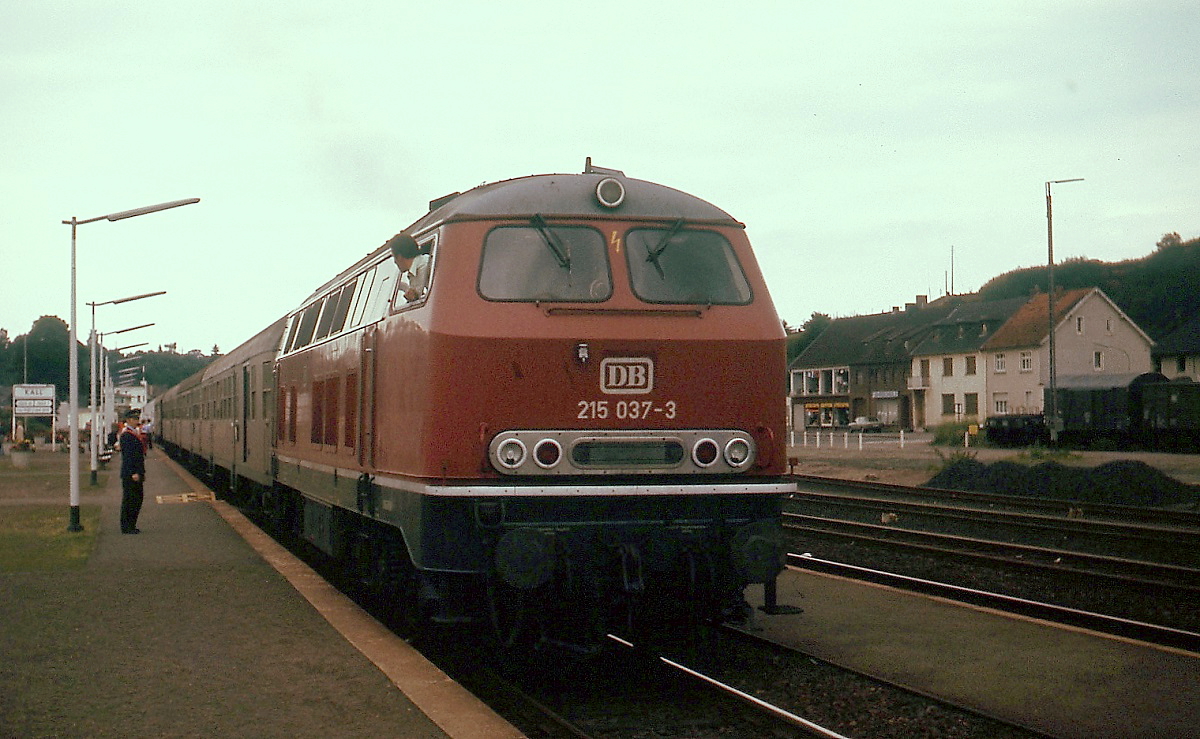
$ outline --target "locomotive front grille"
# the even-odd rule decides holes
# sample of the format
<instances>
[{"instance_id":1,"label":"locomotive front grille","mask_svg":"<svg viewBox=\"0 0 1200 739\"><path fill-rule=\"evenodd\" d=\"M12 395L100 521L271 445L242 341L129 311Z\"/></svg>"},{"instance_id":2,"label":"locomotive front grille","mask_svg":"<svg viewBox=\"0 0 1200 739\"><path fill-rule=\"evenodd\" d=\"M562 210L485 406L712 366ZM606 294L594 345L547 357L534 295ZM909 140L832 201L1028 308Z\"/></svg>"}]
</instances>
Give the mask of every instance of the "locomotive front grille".
<instances>
[{"instance_id":1,"label":"locomotive front grille","mask_svg":"<svg viewBox=\"0 0 1200 739\"><path fill-rule=\"evenodd\" d=\"M670 473L675 474L727 474L743 472L752 467L757 451L753 438L748 432L730 429L695 429L664 432L620 431L509 430L496 435L489 444L489 459L496 470L507 475L581 475Z\"/></svg>"},{"instance_id":2,"label":"locomotive front grille","mask_svg":"<svg viewBox=\"0 0 1200 739\"><path fill-rule=\"evenodd\" d=\"M571 448L571 462L580 469L599 468L641 468L648 467L659 468L668 467L675 468L681 463L685 455L684 447L679 440L627 440L583 439L574 443Z\"/></svg>"}]
</instances>

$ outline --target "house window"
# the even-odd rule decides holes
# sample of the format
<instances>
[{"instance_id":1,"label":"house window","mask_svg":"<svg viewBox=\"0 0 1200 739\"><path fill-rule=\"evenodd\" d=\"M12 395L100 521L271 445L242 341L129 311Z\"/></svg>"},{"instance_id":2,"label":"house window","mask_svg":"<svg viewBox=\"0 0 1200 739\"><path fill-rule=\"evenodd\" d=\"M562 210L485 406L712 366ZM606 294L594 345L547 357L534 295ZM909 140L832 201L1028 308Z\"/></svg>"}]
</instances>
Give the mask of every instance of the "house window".
<instances>
[{"instance_id":1,"label":"house window","mask_svg":"<svg viewBox=\"0 0 1200 739\"><path fill-rule=\"evenodd\" d=\"M1006 362L1004 353L999 353L994 356L995 368L995 372L1002 373L1006 371Z\"/></svg>"},{"instance_id":2,"label":"house window","mask_svg":"<svg viewBox=\"0 0 1200 739\"><path fill-rule=\"evenodd\" d=\"M1176 367L1178 373L1186 373L1186 355L1179 355L1176 360Z\"/></svg>"},{"instance_id":3,"label":"house window","mask_svg":"<svg viewBox=\"0 0 1200 739\"><path fill-rule=\"evenodd\" d=\"M965 357L965 375L970 376L976 375L977 369L976 365L977 363L977 357L973 355Z\"/></svg>"},{"instance_id":4,"label":"house window","mask_svg":"<svg viewBox=\"0 0 1200 739\"><path fill-rule=\"evenodd\" d=\"M1020 370L1023 372L1028 372L1032 370L1032 351L1022 351L1020 354Z\"/></svg>"},{"instance_id":5,"label":"house window","mask_svg":"<svg viewBox=\"0 0 1200 739\"><path fill-rule=\"evenodd\" d=\"M978 416L979 411L978 394L976 393L965 393L964 398L964 411L967 416Z\"/></svg>"},{"instance_id":6,"label":"house window","mask_svg":"<svg viewBox=\"0 0 1200 739\"><path fill-rule=\"evenodd\" d=\"M1113 330L1113 320L1109 317L1106 321L1106 333L1111 335Z\"/></svg>"},{"instance_id":7,"label":"house window","mask_svg":"<svg viewBox=\"0 0 1200 739\"><path fill-rule=\"evenodd\" d=\"M1084 325L1084 317L1078 316L1076 319L1076 331L1079 335L1083 333Z\"/></svg>"},{"instance_id":8,"label":"house window","mask_svg":"<svg viewBox=\"0 0 1200 739\"><path fill-rule=\"evenodd\" d=\"M922 383L928 385L927 381L930 375L930 360L926 359L920 359L920 375L923 380L926 380Z\"/></svg>"},{"instance_id":9,"label":"house window","mask_svg":"<svg viewBox=\"0 0 1200 739\"><path fill-rule=\"evenodd\" d=\"M1100 351L1095 351L1093 354L1093 369L1099 371L1103 369L1103 353Z\"/></svg>"},{"instance_id":10,"label":"house window","mask_svg":"<svg viewBox=\"0 0 1200 739\"><path fill-rule=\"evenodd\" d=\"M849 369L839 369L834 372L833 380L834 378L833 392L836 394L845 394L849 392Z\"/></svg>"},{"instance_id":11,"label":"house window","mask_svg":"<svg viewBox=\"0 0 1200 739\"><path fill-rule=\"evenodd\" d=\"M953 376L953 357L943 357L943 376L948 377Z\"/></svg>"},{"instance_id":12,"label":"house window","mask_svg":"<svg viewBox=\"0 0 1200 739\"><path fill-rule=\"evenodd\" d=\"M998 392L993 394L994 411L998 414L1008 414L1008 400L1006 392Z\"/></svg>"},{"instance_id":13,"label":"house window","mask_svg":"<svg viewBox=\"0 0 1200 739\"><path fill-rule=\"evenodd\" d=\"M942 415L955 415L955 394L942 394Z\"/></svg>"}]
</instances>

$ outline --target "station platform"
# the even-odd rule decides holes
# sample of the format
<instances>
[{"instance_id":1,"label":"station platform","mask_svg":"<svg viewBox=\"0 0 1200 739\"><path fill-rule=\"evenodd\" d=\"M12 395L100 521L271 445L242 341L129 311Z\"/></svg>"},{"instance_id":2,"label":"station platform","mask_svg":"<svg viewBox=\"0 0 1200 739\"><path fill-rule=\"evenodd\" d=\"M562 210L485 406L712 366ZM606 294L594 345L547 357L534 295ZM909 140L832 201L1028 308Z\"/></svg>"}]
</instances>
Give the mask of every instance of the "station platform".
<instances>
[{"instance_id":1,"label":"station platform","mask_svg":"<svg viewBox=\"0 0 1200 739\"><path fill-rule=\"evenodd\" d=\"M1200 655L1052 624L875 585L789 568L777 580L778 604L802 607L801 614L767 616L756 608L762 605L762 588L747 591L756 614L748 630L825 660L932 694L1050 736L1067 738L1200 737Z\"/></svg>"},{"instance_id":2,"label":"station platform","mask_svg":"<svg viewBox=\"0 0 1200 739\"><path fill-rule=\"evenodd\" d=\"M120 480L114 471L107 472L104 490L86 489L83 503L102 505L96 548L84 569L74 572L0 574L0 737L118 737L252 736L257 737L519 737L520 733L252 525L234 508L206 496L207 491L157 449L147 459L146 494L136 536L119 532Z\"/></svg>"}]
</instances>

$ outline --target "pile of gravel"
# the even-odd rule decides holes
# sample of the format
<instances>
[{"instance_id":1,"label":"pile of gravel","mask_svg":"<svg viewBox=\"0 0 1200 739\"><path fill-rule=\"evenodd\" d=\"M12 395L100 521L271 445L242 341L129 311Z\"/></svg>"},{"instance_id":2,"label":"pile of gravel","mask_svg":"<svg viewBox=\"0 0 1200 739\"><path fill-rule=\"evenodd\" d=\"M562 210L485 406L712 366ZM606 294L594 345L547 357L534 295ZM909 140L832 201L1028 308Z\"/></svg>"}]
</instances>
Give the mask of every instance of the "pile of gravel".
<instances>
[{"instance_id":1,"label":"pile of gravel","mask_svg":"<svg viewBox=\"0 0 1200 739\"><path fill-rule=\"evenodd\" d=\"M976 492L990 492L1012 495L1023 495L1083 502L1137 506L1200 506L1200 488L1180 482L1141 461L1114 461L1093 468L1071 467L1050 461L1028 466L1002 460L988 466L971 457L961 457L953 460L925 484L929 487Z\"/></svg>"}]
</instances>

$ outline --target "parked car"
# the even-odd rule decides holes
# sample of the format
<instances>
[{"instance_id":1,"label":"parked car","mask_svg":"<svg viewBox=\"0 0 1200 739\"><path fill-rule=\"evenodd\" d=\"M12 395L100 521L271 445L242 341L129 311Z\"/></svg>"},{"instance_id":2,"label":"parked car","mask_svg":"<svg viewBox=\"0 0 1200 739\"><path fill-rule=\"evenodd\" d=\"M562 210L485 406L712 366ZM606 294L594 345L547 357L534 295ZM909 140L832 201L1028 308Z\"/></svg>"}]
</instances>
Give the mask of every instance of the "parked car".
<instances>
[{"instance_id":1,"label":"parked car","mask_svg":"<svg viewBox=\"0 0 1200 739\"><path fill-rule=\"evenodd\" d=\"M882 433L883 425L878 417L870 416L858 416L848 426L851 431Z\"/></svg>"}]
</instances>

